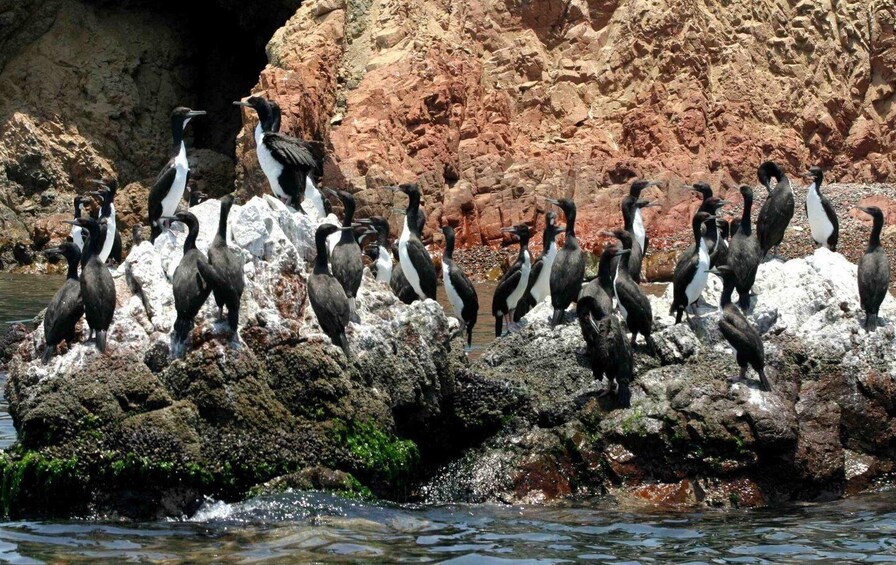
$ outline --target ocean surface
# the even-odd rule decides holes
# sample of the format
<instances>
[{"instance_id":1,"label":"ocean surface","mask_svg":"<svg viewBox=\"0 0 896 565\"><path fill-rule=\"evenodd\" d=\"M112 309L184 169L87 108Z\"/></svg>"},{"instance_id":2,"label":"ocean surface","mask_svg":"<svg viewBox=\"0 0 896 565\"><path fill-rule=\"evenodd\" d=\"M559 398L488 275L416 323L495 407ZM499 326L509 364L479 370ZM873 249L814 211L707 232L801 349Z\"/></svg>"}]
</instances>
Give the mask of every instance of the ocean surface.
<instances>
[{"instance_id":1,"label":"ocean surface","mask_svg":"<svg viewBox=\"0 0 896 565\"><path fill-rule=\"evenodd\" d=\"M209 499L195 516L143 523L81 519L62 521L25 521L0 523L0 561L16 563L125 562L204 563L407 562L424 563L669 563L896 563L896 490L825 503L792 505L754 510L721 511L707 510L681 512L623 508L613 499L602 498L550 507L479 505L397 505L385 502L357 502L322 493L295 492L256 498L235 505ZM41 310L61 281L58 277L0 275L0 324L31 318ZM475 344L480 348L491 339L490 302L485 298ZM0 448L15 441L15 432L4 401L0 406Z\"/></svg>"}]
</instances>

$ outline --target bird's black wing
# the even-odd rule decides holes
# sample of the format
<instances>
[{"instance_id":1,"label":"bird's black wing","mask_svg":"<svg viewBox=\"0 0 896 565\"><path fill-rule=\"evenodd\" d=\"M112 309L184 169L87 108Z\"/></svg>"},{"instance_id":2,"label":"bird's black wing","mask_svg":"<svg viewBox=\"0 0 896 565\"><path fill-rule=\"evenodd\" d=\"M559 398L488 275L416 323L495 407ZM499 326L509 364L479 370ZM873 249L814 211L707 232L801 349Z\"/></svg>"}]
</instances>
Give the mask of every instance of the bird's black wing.
<instances>
[{"instance_id":1,"label":"bird's black wing","mask_svg":"<svg viewBox=\"0 0 896 565\"><path fill-rule=\"evenodd\" d=\"M507 299L520 282L521 276L521 269L516 265L516 269L512 268L508 270L499 282L494 291L492 309L493 315L497 316L499 311L498 307L502 307L501 312L506 313L507 303Z\"/></svg>"},{"instance_id":2,"label":"bird's black wing","mask_svg":"<svg viewBox=\"0 0 896 565\"><path fill-rule=\"evenodd\" d=\"M764 358L764 349L762 341L757 331L743 315L739 312L735 314L729 311L725 311L719 321L719 328L722 334L738 353L745 354L750 358Z\"/></svg>"},{"instance_id":3,"label":"bird's black wing","mask_svg":"<svg viewBox=\"0 0 896 565\"><path fill-rule=\"evenodd\" d=\"M839 220L832 204L829 198L822 196L821 200L822 206L827 216L833 225L833 231L831 235L828 239L828 245L831 250L835 252L837 243L839 239Z\"/></svg>"},{"instance_id":4,"label":"bird's black wing","mask_svg":"<svg viewBox=\"0 0 896 565\"><path fill-rule=\"evenodd\" d=\"M420 282L420 286L427 298L436 299L436 278L435 268L432 259L423 244L417 238L412 238L407 244L406 248L410 261L417 271Z\"/></svg>"},{"instance_id":5,"label":"bird's black wing","mask_svg":"<svg viewBox=\"0 0 896 565\"><path fill-rule=\"evenodd\" d=\"M176 167L172 158L168 164L160 173L149 192L148 213L150 225L153 225L161 216L163 211L162 204L163 200L173 184L176 176Z\"/></svg>"},{"instance_id":6,"label":"bird's black wing","mask_svg":"<svg viewBox=\"0 0 896 565\"><path fill-rule=\"evenodd\" d=\"M696 244L691 244L679 257L676 262L676 265L673 272L673 279L678 278L680 271L688 265L698 253Z\"/></svg>"},{"instance_id":7,"label":"bird's black wing","mask_svg":"<svg viewBox=\"0 0 896 565\"><path fill-rule=\"evenodd\" d=\"M874 252L864 254L860 261L858 266L857 279L861 306L863 310L876 309L882 302L885 297L889 283L890 275L888 258L881 249Z\"/></svg>"},{"instance_id":8,"label":"bird's black wing","mask_svg":"<svg viewBox=\"0 0 896 565\"><path fill-rule=\"evenodd\" d=\"M699 261L696 254L689 257L687 261L683 263L676 273L673 280L673 303L685 307L689 306L686 294L686 289L689 283L695 276L699 265Z\"/></svg>"},{"instance_id":9,"label":"bird's black wing","mask_svg":"<svg viewBox=\"0 0 896 565\"><path fill-rule=\"evenodd\" d=\"M307 171L315 171L318 167L318 163L308 143L298 139L279 133L268 132L264 134L262 141L278 162L295 167L303 168Z\"/></svg>"},{"instance_id":10,"label":"bird's black wing","mask_svg":"<svg viewBox=\"0 0 896 565\"><path fill-rule=\"evenodd\" d=\"M464 304L462 316L466 322L471 319L475 319L479 309L478 296L472 283L463 271L459 269L456 265L452 264L449 270L449 278L453 287L461 298Z\"/></svg>"}]
</instances>

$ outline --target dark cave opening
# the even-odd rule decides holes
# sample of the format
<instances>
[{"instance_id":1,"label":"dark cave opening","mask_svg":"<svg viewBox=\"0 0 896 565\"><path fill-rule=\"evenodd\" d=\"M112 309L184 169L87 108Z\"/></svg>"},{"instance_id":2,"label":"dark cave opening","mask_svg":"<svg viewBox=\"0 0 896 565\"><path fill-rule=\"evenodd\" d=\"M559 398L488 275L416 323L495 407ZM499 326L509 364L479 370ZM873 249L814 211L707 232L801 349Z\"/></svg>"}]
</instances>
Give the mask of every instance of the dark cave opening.
<instances>
[{"instance_id":1,"label":"dark cave opening","mask_svg":"<svg viewBox=\"0 0 896 565\"><path fill-rule=\"evenodd\" d=\"M235 149L235 139L242 125L240 112L233 107L232 102L248 95L268 61L264 47L275 32L292 16L301 4L301 0L250 1L228 0L165 0L161 1L141 0L96 0L91 3L108 10L144 11L164 16L185 35L183 44L191 70L190 100L184 100L183 104L208 112L208 119L194 120L190 128L194 147L210 149L233 158Z\"/></svg>"}]
</instances>

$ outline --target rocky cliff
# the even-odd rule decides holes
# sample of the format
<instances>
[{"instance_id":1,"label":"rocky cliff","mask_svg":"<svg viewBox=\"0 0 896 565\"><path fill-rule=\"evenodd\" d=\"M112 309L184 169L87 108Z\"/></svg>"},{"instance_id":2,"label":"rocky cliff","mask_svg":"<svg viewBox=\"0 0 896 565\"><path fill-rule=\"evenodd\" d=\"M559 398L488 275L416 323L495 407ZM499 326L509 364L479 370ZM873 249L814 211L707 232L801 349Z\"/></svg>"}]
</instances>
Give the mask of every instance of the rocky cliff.
<instances>
[{"instance_id":1,"label":"rocky cliff","mask_svg":"<svg viewBox=\"0 0 896 565\"><path fill-rule=\"evenodd\" d=\"M452 3L439 0L313 0L305 3L268 44L269 61L255 89L281 101L291 131L330 142L332 160L324 182L355 187L365 201L378 202L383 197L370 190L385 181L421 179L432 228L445 222L462 227L466 243L492 243L500 240L499 227L523 221L535 224L545 196L571 195L580 205L586 240L594 237L591 229L619 221L618 201L625 189L618 185L635 177L659 178L668 182L647 197L663 197L663 213L677 219L688 194L681 183L705 179L728 188L740 182L755 183L755 166L766 158L776 159L792 174L812 163L825 167L835 179L862 181L888 180L894 172L896 110L892 106L896 6L889 2L790 2L783 0L719 3L627 0L542 0ZM250 191L263 191L246 129L238 144L239 173ZM687 230L687 221L666 226L666 231Z\"/></svg>"},{"instance_id":2,"label":"rocky cliff","mask_svg":"<svg viewBox=\"0 0 896 565\"><path fill-rule=\"evenodd\" d=\"M895 6L889 1L792 2L781 0L716 4L675 0L540 0L454 3L441 0L315 0L260 3L213 0L192 3L29 0L0 8L0 259L6 265L32 262L34 251L63 236L73 192L86 190L85 178L115 171L124 185L134 182L120 208L126 227L142 218L147 184L167 158L167 112L176 104L200 105L213 114L204 124L198 119L191 152L197 189L216 195L231 190L234 176L249 196L267 191L255 161L249 116L234 148L233 138L241 123L229 101L253 91L275 98L284 110L284 128L296 134L326 141L330 151L324 183L352 189L369 208L377 208L388 197L374 189L387 181L419 179L432 228L444 222L463 227L460 237L465 244L494 244L500 240L499 227L522 221L537 224L544 196L572 195L581 206L581 234L590 246L599 228L619 222L618 200L626 180L650 176L667 182L647 195L664 203L647 218L657 235L687 234L685 181L708 180L727 189L740 182L753 183L756 164L773 157L793 174L809 163L825 166L832 180L864 182L889 180L894 171L893 70L896 66ZM215 27L207 24L210 10L220 17Z\"/></svg>"}]
</instances>

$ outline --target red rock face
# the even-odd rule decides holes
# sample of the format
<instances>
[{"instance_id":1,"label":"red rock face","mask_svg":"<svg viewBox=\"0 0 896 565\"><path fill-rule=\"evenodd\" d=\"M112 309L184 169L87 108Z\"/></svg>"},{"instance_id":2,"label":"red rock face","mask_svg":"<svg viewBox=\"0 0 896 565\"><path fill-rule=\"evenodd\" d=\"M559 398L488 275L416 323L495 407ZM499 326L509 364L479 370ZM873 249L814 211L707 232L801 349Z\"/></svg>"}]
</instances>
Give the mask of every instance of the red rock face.
<instances>
[{"instance_id":1,"label":"red rock face","mask_svg":"<svg viewBox=\"0 0 896 565\"><path fill-rule=\"evenodd\" d=\"M323 181L325 185L351 187L369 210L383 213L393 196L374 189L385 183L417 180L423 188L430 229L446 223L461 228L461 244L497 244L500 227L523 221L535 225L548 197L572 196L580 207L579 230L585 247L597 246L596 230L622 223L618 203L630 179L650 177L665 183L646 196L662 200L663 207L645 214L658 238L687 231L689 212L696 206L683 184L703 179L730 190L743 181L754 185L756 165L772 158L793 174L810 162L825 167L833 181L871 181L888 179L894 171L896 110L892 108L895 60L894 7L882 3L838 2L835 7L773 0L728 3L709 10L681 0L645 4L629 0L547 0L455 3L442 0L352 2L321 0L307 2L267 46L271 62L262 75L257 89L282 105L286 132L327 141L330 155ZM255 162L251 129L255 119L246 115L246 128L238 146L241 178L252 193L266 189Z\"/></svg>"}]
</instances>

